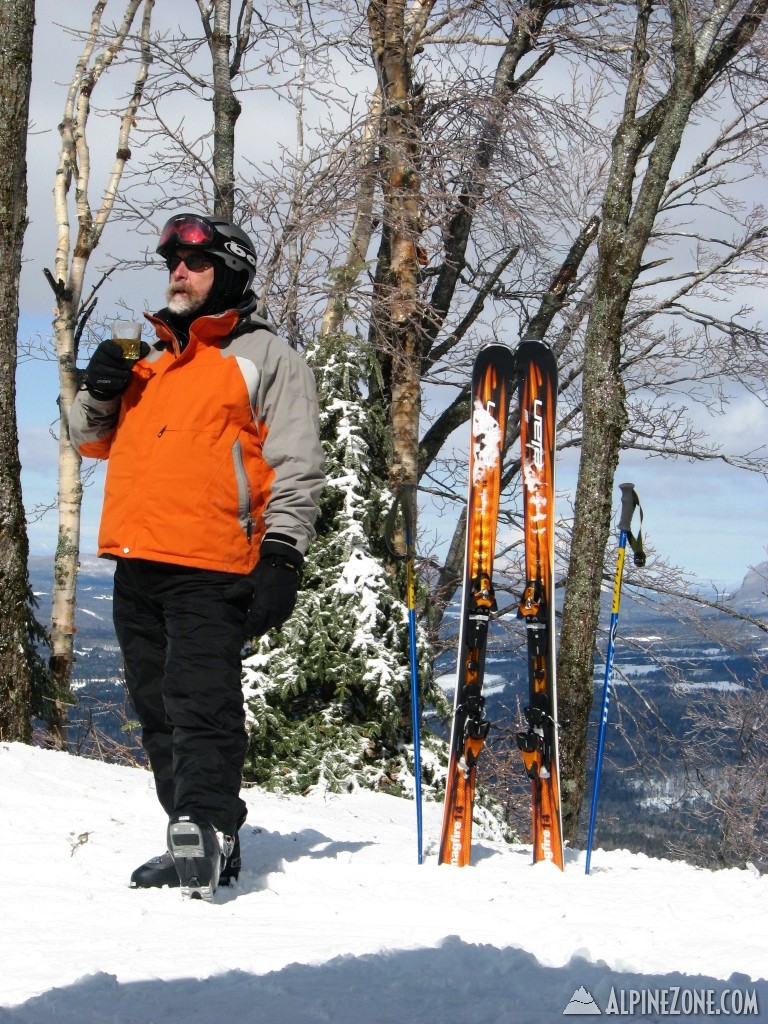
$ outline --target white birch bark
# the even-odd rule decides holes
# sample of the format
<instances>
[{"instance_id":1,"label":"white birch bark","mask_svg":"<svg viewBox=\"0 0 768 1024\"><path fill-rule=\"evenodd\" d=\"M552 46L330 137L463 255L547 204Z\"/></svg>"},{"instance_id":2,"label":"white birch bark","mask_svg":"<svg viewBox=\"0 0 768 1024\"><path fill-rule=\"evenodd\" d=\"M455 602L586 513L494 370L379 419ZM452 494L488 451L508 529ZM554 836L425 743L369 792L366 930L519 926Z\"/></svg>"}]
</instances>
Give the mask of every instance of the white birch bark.
<instances>
[{"instance_id":1,"label":"white birch bark","mask_svg":"<svg viewBox=\"0 0 768 1024\"><path fill-rule=\"evenodd\" d=\"M59 443L58 500L59 519L57 548L55 557L51 633L51 671L58 680L67 684L72 672L77 573L79 560L82 487L79 456L69 442L69 413L78 387L76 363L78 337L91 308L81 300L89 258L98 244L113 208L123 171L130 154L128 140L140 104L149 66L149 26L154 0L128 0L120 26L98 53L106 0L100 0L93 9L90 28L68 90L60 129L61 145L54 189L57 241L53 275L47 274L55 295L53 327L59 374L59 397L61 424ZM122 49L138 11L142 4L141 49L132 94L120 116L115 160L98 206L94 209L90 203L91 171L88 131L91 94ZM55 731L63 744L66 715L62 707Z\"/></svg>"}]
</instances>

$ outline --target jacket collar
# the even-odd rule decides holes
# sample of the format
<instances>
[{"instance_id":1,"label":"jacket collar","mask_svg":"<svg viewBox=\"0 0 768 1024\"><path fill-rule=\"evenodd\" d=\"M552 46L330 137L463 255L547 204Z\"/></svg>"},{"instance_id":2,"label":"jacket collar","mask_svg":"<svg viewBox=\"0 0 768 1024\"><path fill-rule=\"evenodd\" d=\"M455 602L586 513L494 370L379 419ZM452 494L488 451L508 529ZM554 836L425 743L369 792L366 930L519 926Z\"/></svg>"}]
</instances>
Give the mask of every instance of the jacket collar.
<instances>
[{"instance_id":1,"label":"jacket collar","mask_svg":"<svg viewBox=\"0 0 768 1024\"><path fill-rule=\"evenodd\" d=\"M261 329L277 334L275 326L269 319L265 304L251 291L247 291L238 307L218 313L202 316L191 322L188 335L174 322L175 318L166 306L155 314L144 313L145 317L155 328L159 340L171 346L178 357L192 339L206 344L215 343L226 337L235 336L254 330Z\"/></svg>"}]
</instances>

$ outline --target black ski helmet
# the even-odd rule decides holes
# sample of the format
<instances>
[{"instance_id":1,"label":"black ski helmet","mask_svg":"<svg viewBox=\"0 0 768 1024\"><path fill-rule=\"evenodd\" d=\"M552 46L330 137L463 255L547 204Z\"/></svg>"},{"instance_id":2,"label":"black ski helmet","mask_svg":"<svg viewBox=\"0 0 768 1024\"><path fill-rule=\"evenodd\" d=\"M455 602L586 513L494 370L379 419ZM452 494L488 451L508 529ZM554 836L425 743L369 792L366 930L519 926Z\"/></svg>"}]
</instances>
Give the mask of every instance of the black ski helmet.
<instances>
[{"instance_id":1,"label":"black ski helmet","mask_svg":"<svg viewBox=\"0 0 768 1024\"><path fill-rule=\"evenodd\" d=\"M220 216L191 213L180 213L169 219L164 227L156 250L161 257L168 258L178 247L205 251L222 261L229 269L238 273L247 272L247 282L243 291L251 287L257 263L255 248L249 236L240 228Z\"/></svg>"}]
</instances>

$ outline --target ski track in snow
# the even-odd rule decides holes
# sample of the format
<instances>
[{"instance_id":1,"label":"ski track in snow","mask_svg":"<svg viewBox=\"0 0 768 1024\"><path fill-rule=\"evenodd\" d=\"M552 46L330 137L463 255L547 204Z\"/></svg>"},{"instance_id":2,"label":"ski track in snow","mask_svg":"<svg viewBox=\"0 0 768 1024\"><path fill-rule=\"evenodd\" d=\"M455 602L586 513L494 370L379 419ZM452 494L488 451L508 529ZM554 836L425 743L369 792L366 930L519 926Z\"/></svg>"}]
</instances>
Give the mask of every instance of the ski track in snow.
<instances>
[{"instance_id":1,"label":"ski track in snow","mask_svg":"<svg viewBox=\"0 0 768 1024\"><path fill-rule=\"evenodd\" d=\"M751 870L708 871L621 851L594 851L591 876L584 875L584 852L569 851L565 873L547 864L531 865L530 847L498 844L476 837L469 869L436 865L442 807L424 804L425 858L417 865L414 803L371 792L289 798L247 789L249 820L241 833L244 868L236 887L218 890L215 905L182 901L177 890L130 890L125 883L134 867L163 848L165 823L148 773L16 744L0 744L3 839L1 1024L181 1024L267 1022L271 1024L546 1024L587 1003L589 996L605 1010L612 992L677 988L754 991L760 1012L750 1020L768 1020L767 942L768 879ZM667 1019L634 1011L634 1022ZM677 1021L710 1019L677 1014Z\"/></svg>"}]
</instances>

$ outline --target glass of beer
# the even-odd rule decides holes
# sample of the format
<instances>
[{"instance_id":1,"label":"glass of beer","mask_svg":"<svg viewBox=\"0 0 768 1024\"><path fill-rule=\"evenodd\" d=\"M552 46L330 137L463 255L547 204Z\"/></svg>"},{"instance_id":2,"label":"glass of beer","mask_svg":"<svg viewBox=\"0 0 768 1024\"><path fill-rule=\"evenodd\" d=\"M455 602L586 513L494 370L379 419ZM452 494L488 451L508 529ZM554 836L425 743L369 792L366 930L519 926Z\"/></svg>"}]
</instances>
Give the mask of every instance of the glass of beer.
<instances>
[{"instance_id":1,"label":"glass of beer","mask_svg":"<svg viewBox=\"0 0 768 1024\"><path fill-rule=\"evenodd\" d=\"M122 347L124 359L136 360L140 358L140 349L142 324L133 321L117 320L112 323L112 339Z\"/></svg>"}]
</instances>

